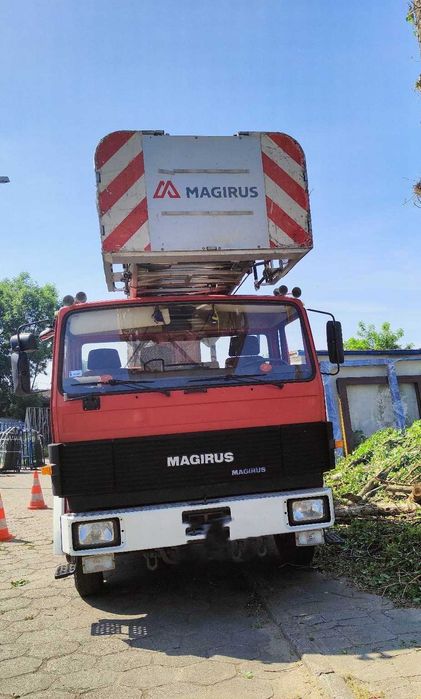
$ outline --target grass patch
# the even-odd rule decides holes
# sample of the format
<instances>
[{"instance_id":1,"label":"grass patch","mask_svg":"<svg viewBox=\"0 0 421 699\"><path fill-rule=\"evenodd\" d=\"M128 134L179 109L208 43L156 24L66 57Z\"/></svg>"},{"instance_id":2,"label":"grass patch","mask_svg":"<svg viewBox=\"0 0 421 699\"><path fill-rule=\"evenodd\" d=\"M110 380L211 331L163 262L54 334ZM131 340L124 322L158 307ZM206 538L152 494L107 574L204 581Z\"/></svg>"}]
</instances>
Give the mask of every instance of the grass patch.
<instances>
[{"instance_id":1,"label":"grass patch","mask_svg":"<svg viewBox=\"0 0 421 699\"><path fill-rule=\"evenodd\" d=\"M247 671L243 673L243 677L250 680L254 678L254 676L253 672L249 671Z\"/></svg>"},{"instance_id":2,"label":"grass patch","mask_svg":"<svg viewBox=\"0 0 421 699\"><path fill-rule=\"evenodd\" d=\"M344 677L345 682L352 692L353 696L357 699L384 699L384 693L380 691L381 692L373 692L364 684L352 676L348 675Z\"/></svg>"},{"instance_id":3,"label":"grass patch","mask_svg":"<svg viewBox=\"0 0 421 699\"><path fill-rule=\"evenodd\" d=\"M20 580L11 581L11 586L15 588L22 587L28 584L29 582L29 580L25 579L18 579Z\"/></svg>"},{"instance_id":4,"label":"grass patch","mask_svg":"<svg viewBox=\"0 0 421 699\"><path fill-rule=\"evenodd\" d=\"M337 525L336 529L345 542L343 546L325 546L318 549L315 562L322 571L334 576L344 576L361 589L388 597L401 606L409 605L421 607L421 583L420 560L421 536L421 506L418 513L390 518L353 519L350 524ZM332 488L335 500L340 503L381 501L385 504L401 502L407 498L383 487L385 483L410 485L421 481L421 420L415 422L405 431L388 428L375 433L359 445L352 454L339 460L335 469L326 474L325 483ZM376 488L367 499L356 498L370 480Z\"/></svg>"},{"instance_id":5,"label":"grass patch","mask_svg":"<svg viewBox=\"0 0 421 699\"><path fill-rule=\"evenodd\" d=\"M320 570L335 577L344 576L360 589L388 597L401 606L421 606L421 583L420 560L421 522L412 522L399 519L390 520L355 520L349 524L337 525L336 530L345 541L344 546L324 546L317 549L315 562Z\"/></svg>"}]
</instances>

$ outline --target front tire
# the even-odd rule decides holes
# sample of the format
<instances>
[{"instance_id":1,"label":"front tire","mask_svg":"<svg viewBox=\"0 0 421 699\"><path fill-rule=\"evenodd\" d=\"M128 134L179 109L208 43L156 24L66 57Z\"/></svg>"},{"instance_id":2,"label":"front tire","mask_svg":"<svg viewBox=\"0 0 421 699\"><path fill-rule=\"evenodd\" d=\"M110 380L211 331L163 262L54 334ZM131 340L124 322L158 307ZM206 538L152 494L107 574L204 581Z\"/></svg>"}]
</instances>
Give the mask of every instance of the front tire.
<instances>
[{"instance_id":1,"label":"front tire","mask_svg":"<svg viewBox=\"0 0 421 699\"><path fill-rule=\"evenodd\" d=\"M100 594L103 590L104 583L103 578L103 572L95 573L84 573L83 570L81 557L76 560L76 567L74 575L74 581L76 590L82 598Z\"/></svg>"},{"instance_id":2,"label":"front tire","mask_svg":"<svg viewBox=\"0 0 421 699\"><path fill-rule=\"evenodd\" d=\"M310 566L313 560L315 550L315 546L310 546L300 547L296 546L294 534L285 534L281 535L275 535L275 543L280 557L283 564L288 565L294 565L306 567Z\"/></svg>"}]
</instances>

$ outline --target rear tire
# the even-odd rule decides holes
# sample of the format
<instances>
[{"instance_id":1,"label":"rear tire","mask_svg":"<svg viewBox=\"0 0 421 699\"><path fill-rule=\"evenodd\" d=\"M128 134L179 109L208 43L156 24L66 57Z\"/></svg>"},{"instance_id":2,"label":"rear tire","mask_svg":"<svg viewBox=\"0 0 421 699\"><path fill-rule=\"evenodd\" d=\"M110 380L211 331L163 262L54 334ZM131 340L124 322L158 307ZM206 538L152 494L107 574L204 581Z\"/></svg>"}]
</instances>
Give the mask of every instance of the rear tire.
<instances>
[{"instance_id":1,"label":"rear tire","mask_svg":"<svg viewBox=\"0 0 421 699\"><path fill-rule=\"evenodd\" d=\"M280 557L283 564L302 566L310 566L314 557L315 547L311 546L300 547L296 546L294 534L285 534L283 535L275 535L275 543Z\"/></svg>"},{"instance_id":2,"label":"rear tire","mask_svg":"<svg viewBox=\"0 0 421 699\"><path fill-rule=\"evenodd\" d=\"M103 590L104 581L103 580L103 572L95 573L91 573L87 574L83 572L82 561L79 557L76 562L76 567L74 575L74 581L76 590L82 598L100 594Z\"/></svg>"}]
</instances>

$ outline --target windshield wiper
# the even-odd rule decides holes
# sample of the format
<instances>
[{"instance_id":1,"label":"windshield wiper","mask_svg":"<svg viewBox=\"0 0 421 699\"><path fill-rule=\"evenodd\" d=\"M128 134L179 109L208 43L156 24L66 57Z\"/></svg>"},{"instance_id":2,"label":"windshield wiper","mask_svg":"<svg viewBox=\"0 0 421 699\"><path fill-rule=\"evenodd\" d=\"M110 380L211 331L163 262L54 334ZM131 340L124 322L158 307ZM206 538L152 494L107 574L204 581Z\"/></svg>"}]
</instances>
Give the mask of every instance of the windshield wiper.
<instances>
[{"instance_id":1,"label":"windshield wiper","mask_svg":"<svg viewBox=\"0 0 421 699\"><path fill-rule=\"evenodd\" d=\"M64 394L64 398L66 402L69 401L78 400L88 398L88 399L97 398L101 396L101 394L90 392L85 393L81 394L80 393L71 395L65 392ZM73 384L76 385L78 384Z\"/></svg>"},{"instance_id":2,"label":"windshield wiper","mask_svg":"<svg viewBox=\"0 0 421 699\"><path fill-rule=\"evenodd\" d=\"M73 386L93 385L98 386L111 386L124 385L129 387L138 388L143 388L146 384L149 388L150 385L156 383L152 380L109 379L105 381L100 380L96 380L87 382L78 382L70 384ZM170 396L170 390L162 388L155 388L153 391L162 393L167 396ZM88 394L78 394L77 398L83 397Z\"/></svg>"},{"instance_id":3,"label":"windshield wiper","mask_svg":"<svg viewBox=\"0 0 421 699\"><path fill-rule=\"evenodd\" d=\"M284 386L284 382L274 379L268 379L267 377L260 374L250 374L244 375L228 374L223 375L190 379L188 383L204 382L207 383L211 381L215 382L223 380L223 381L227 382L232 380L239 383L249 384L251 379L258 379L257 383L265 384L269 384L277 386L281 388Z\"/></svg>"},{"instance_id":4,"label":"windshield wiper","mask_svg":"<svg viewBox=\"0 0 421 699\"><path fill-rule=\"evenodd\" d=\"M105 380L98 379L92 380L86 380L75 382L70 385L74 386L95 385L115 385L124 384L153 383L153 380L146 380L124 379L111 379L113 378Z\"/></svg>"},{"instance_id":5,"label":"windshield wiper","mask_svg":"<svg viewBox=\"0 0 421 699\"><path fill-rule=\"evenodd\" d=\"M133 379L133 380L127 379L129 380L121 379L111 379L103 383L106 385L116 386L114 385L123 385L131 387L136 387L140 386L142 387L146 384L150 385L156 383L152 380L143 380L145 379L137 380ZM171 396L171 392L169 389L159 388L155 388L154 391L162 393L167 396Z\"/></svg>"},{"instance_id":6,"label":"windshield wiper","mask_svg":"<svg viewBox=\"0 0 421 699\"><path fill-rule=\"evenodd\" d=\"M251 378L252 380L258 379L257 383L268 384L274 385L280 388L283 388L284 384L281 380L269 379L261 374L233 375L228 374L224 376L224 380L227 381L234 379L236 381L242 383L249 383Z\"/></svg>"}]
</instances>

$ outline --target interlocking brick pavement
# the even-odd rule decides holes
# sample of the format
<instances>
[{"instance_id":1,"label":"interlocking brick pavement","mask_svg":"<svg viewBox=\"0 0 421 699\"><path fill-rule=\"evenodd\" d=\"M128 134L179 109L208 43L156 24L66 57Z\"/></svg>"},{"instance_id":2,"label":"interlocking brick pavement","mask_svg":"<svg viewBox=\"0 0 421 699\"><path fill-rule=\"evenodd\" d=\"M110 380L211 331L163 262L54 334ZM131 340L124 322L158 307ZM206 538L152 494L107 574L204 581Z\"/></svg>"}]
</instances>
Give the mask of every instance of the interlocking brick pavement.
<instances>
[{"instance_id":1,"label":"interlocking brick pavement","mask_svg":"<svg viewBox=\"0 0 421 699\"><path fill-rule=\"evenodd\" d=\"M413 608L397 609L392 602L378 596L359 591L342 580L330 580L315 571L309 575L306 571L282 571L266 568L253 576L254 583L258 586L270 615L292 645L297 654L333 696L342 699L345 691L351 690L350 696L377 699L421 699L421 610Z\"/></svg>"},{"instance_id":2,"label":"interlocking brick pavement","mask_svg":"<svg viewBox=\"0 0 421 699\"><path fill-rule=\"evenodd\" d=\"M83 601L76 593L72 579L54 581L55 566L63 560L52 555L52 510L27 511L33 474L0 474L0 485L9 529L17 538L0 545L0 699L23 696L33 699L71 699L82 696L91 699L225 699L310 699L363 697L373 699L421 699L421 613L414 609L396 609L390 601L360 592L342 581L328 580L316 572L282 568L276 558L239 566L226 562L191 560L179 566L163 566L153 573L146 571L142 556L125 556L107 580L104 595ZM53 506L48 477L40 479L47 505Z\"/></svg>"},{"instance_id":3,"label":"interlocking brick pavement","mask_svg":"<svg viewBox=\"0 0 421 699\"><path fill-rule=\"evenodd\" d=\"M293 699L320 699L324 696L318 687L317 682L275 624L260 606L244 576L242 567L226 562L203 563L192 561L177 567L164 567L153 573L145 571L142 557L130 555L110 577L103 596L84 601L76 594L72 578L54 581L54 569L62 560L51 553L52 510L27 511L32 481L32 473L0 474L0 484L9 530L17 536L13 541L0 544L0 699L23 696L33 699L71 699L82 696L92 699L155 699L179 697L185 699ZM45 502L52 508L52 498L48 478L41 478Z\"/></svg>"}]
</instances>

